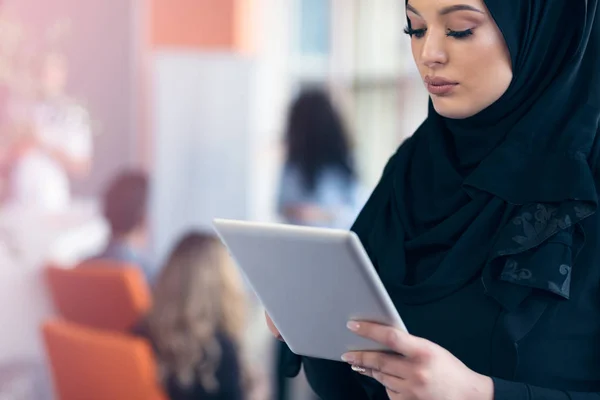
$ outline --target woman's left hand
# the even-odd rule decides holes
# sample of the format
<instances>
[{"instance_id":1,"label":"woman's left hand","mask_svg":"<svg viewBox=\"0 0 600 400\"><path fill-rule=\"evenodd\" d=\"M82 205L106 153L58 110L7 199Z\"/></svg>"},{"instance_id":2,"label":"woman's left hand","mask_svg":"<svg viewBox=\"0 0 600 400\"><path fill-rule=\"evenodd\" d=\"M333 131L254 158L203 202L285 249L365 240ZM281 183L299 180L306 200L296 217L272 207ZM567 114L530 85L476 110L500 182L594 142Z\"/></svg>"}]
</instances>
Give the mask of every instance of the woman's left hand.
<instances>
[{"instance_id":1,"label":"woman's left hand","mask_svg":"<svg viewBox=\"0 0 600 400\"><path fill-rule=\"evenodd\" d=\"M494 394L493 381L488 377L476 373L468 368L447 350L427 340L413 336L400 330L382 325L364 322L349 322L348 328L359 335L384 345L399 354L379 352L351 352L344 355L342 359L352 365L354 370L373 378L386 387L389 398L395 400L493 400Z\"/></svg>"}]
</instances>

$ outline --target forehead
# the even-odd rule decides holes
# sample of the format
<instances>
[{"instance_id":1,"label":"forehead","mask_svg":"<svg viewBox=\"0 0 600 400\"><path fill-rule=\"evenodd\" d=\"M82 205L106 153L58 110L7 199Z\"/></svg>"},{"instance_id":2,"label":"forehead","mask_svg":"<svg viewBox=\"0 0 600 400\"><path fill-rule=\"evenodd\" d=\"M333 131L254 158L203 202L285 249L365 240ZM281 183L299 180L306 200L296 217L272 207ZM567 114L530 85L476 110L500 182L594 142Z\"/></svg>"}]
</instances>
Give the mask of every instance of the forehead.
<instances>
[{"instance_id":1,"label":"forehead","mask_svg":"<svg viewBox=\"0 0 600 400\"><path fill-rule=\"evenodd\" d=\"M486 9L485 0L409 0L406 2L410 7L407 8L412 8L420 12L436 12L454 7L467 6L473 7L482 10Z\"/></svg>"}]
</instances>

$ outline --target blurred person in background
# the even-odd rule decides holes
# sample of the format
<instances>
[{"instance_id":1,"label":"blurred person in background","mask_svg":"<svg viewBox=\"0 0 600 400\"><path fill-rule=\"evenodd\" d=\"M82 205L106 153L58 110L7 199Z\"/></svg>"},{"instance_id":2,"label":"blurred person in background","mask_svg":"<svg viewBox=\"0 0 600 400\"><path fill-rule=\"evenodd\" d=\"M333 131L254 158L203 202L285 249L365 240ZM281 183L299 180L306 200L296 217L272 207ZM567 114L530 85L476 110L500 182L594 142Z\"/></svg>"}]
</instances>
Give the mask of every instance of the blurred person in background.
<instances>
[{"instance_id":1,"label":"blurred person in background","mask_svg":"<svg viewBox=\"0 0 600 400\"><path fill-rule=\"evenodd\" d=\"M88 176L92 159L92 136L90 119L87 110L66 94L66 88L68 77L68 64L65 56L55 51L44 56L39 67L39 92L35 104L18 119L26 119L31 126L28 133L19 138L16 161L11 169L11 184L10 195L15 203L50 211L64 211L71 203L70 179Z\"/></svg>"},{"instance_id":2,"label":"blurred person in background","mask_svg":"<svg viewBox=\"0 0 600 400\"><path fill-rule=\"evenodd\" d=\"M228 261L226 253L217 238L207 234L191 233L184 236L174 248L160 274L153 291L153 306L145 321L141 324L138 333L148 338L155 349L161 379L171 400L208 400L212 399L233 400L247 399L251 390L247 383L248 375L243 365L241 348L245 327L245 314L246 304L241 280L234 266Z\"/></svg>"},{"instance_id":3,"label":"blurred person in background","mask_svg":"<svg viewBox=\"0 0 600 400\"><path fill-rule=\"evenodd\" d=\"M110 239L104 250L93 258L119 261L133 264L141 268L149 284L152 284L155 273L153 266L144 255L144 251L147 245L148 236L147 212L149 196L149 180L145 173L138 171L127 171L119 174L109 184L104 194L103 201L103 213L110 229Z\"/></svg>"},{"instance_id":4,"label":"blurred person in background","mask_svg":"<svg viewBox=\"0 0 600 400\"><path fill-rule=\"evenodd\" d=\"M286 158L279 187L278 212L285 222L300 225L343 228L349 229L362 205L359 186L352 158L348 135L338 112L325 92L318 89L309 89L302 92L292 105L289 113L285 138L286 148Z\"/></svg>"},{"instance_id":5,"label":"blurred person in background","mask_svg":"<svg viewBox=\"0 0 600 400\"><path fill-rule=\"evenodd\" d=\"M325 91L315 88L304 90L293 103L289 113L285 138L286 146L286 159L281 177L278 202L278 213L286 223L299 225L349 229L363 204L360 194L360 189L354 168L348 136L341 118L328 95ZM279 400L290 399L290 379L285 376L295 375L296 371L288 371L286 366L292 365L288 361L293 356L285 344L278 344L275 389Z\"/></svg>"}]
</instances>

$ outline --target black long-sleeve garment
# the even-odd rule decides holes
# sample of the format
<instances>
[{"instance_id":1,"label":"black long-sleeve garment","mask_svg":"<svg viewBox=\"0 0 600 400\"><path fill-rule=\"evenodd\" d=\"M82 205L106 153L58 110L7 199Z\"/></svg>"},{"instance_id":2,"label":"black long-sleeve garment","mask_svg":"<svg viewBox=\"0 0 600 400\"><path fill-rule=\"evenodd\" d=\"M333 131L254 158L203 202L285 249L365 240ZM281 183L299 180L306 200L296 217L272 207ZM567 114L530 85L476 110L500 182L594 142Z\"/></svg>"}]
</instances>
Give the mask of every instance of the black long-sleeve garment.
<instances>
[{"instance_id":1,"label":"black long-sleeve garment","mask_svg":"<svg viewBox=\"0 0 600 400\"><path fill-rule=\"evenodd\" d=\"M496 400L600 400L600 213L595 214L579 223L585 234L585 243L578 248L570 236L559 230L545 244L516 255L521 268L503 268L506 282L501 282L494 276L487 277L485 270L452 294L421 304L405 304L399 299L398 292L402 288L394 288L386 279L378 262L382 248L375 245L363 229L368 228L385 210L379 199L384 198L385 180L391 177L389 166L380 184L354 227L367 249L402 317L411 333L432 341L447 349L474 371L494 378ZM345 399L383 400L388 398L383 387L374 381L352 371L346 363L295 356L289 353L289 371L298 372L292 365L301 361L313 390L324 400ZM556 276L545 283L565 289L564 296L529 286L530 282L517 283L519 277L526 278L545 268L556 270ZM539 211L540 204L531 206L539 212L533 219L547 227L553 225L559 212L545 214ZM513 221L521 216L522 207L512 206ZM576 264L568 266L576 252ZM485 284L496 279L495 284ZM513 224L517 231L521 226Z\"/></svg>"}]
</instances>

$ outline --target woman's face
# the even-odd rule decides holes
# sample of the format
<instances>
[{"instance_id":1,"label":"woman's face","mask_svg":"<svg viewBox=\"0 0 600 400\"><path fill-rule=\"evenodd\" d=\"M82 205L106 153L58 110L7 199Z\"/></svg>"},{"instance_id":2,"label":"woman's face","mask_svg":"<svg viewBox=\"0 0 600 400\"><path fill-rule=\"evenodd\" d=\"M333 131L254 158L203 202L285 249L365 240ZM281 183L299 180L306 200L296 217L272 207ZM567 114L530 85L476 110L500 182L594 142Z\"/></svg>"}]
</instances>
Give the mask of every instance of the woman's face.
<instances>
[{"instance_id":1,"label":"woman's face","mask_svg":"<svg viewBox=\"0 0 600 400\"><path fill-rule=\"evenodd\" d=\"M509 86L513 77L510 55L502 34L488 10L483 0L408 0L407 13L411 26L407 31L411 36L412 53L421 76L431 96L434 107L439 114L447 118L462 119L475 115L497 101L505 92Z\"/></svg>"}]
</instances>

